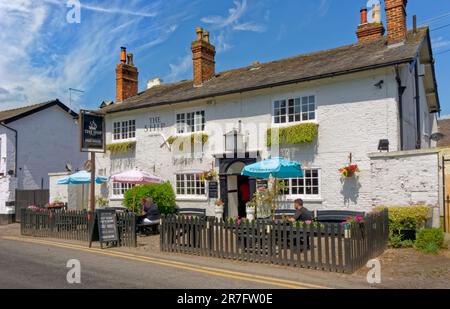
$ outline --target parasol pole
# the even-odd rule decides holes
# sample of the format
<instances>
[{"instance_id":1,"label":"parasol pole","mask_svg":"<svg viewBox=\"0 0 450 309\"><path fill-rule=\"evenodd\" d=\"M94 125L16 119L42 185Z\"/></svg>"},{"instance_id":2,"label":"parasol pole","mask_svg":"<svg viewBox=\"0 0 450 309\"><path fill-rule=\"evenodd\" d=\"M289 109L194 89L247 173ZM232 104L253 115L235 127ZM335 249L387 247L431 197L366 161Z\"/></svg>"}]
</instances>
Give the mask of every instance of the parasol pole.
<instances>
[{"instance_id":1,"label":"parasol pole","mask_svg":"<svg viewBox=\"0 0 450 309\"><path fill-rule=\"evenodd\" d=\"M96 171L95 162L95 153L93 152L91 152L91 172L90 191L90 211L93 212L95 211L95 169Z\"/></svg>"}]
</instances>

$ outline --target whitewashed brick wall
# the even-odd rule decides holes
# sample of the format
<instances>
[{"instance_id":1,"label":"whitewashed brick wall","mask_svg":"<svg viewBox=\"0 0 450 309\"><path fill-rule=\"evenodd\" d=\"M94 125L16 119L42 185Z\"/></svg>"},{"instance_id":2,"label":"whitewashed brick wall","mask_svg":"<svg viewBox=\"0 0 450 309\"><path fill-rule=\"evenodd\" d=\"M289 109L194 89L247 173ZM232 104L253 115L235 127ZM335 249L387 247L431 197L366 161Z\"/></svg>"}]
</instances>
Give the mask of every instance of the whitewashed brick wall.
<instances>
[{"instance_id":1,"label":"whitewashed brick wall","mask_svg":"<svg viewBox=\"0 0 450 309\"><path fill-rule=\"evenodd\" d=\"M439 206L440 197L439 196L440 188L439 155L437 151L429 150L420 150L416 151L408 151L395 153L371 154L371 161L372 191L372 201L374 205L397 206L406 206L410 204L425 204L431 206Z\"/></svg>"}]
</instances>

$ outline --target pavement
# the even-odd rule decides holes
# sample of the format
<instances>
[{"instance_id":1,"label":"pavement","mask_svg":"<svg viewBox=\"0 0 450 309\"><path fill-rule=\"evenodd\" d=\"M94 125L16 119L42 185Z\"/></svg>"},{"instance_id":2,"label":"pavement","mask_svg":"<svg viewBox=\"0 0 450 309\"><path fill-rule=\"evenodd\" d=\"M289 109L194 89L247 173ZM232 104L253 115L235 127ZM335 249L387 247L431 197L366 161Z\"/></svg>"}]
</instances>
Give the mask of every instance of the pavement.
<instances>
[{"instance_id":1,"label":"pavement","mask_svg":"<svg viewBox=\"0 0 450 309\"><path fill-rule=\"evenodd\" d=\"M258 264L186 255L166 254L131 248L116 248L100 249L97 243L93 248L88 248L86 243L71 241L42 238L23 237L19 235L18 226L5 228L0 227L0 288L113 288L200 289L271 289L275 288L294 289L364 288L370 287L365 281L365 275L351 280L341 280L347 275L263 264ZM65 266L70 259L79 259L81 266L81 284L69 284L66 279L69 269Z\"/></svg>"}]
</instances>

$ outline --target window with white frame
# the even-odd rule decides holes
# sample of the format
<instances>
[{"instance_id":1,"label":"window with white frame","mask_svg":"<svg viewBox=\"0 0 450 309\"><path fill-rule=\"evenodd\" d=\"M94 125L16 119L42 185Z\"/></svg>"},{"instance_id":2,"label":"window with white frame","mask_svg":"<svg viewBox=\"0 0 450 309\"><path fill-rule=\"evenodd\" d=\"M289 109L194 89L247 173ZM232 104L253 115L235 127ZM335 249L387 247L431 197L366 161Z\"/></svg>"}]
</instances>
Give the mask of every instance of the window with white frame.
<instances>
[{"instance_id":1,"label":"window with white frame","mask_svg":"<svg viewBox=\"0 0 450 309\"><path fill-rule=\"evenodd\" d=\"M176 191L177 195L182 196L202 197L206 195L205 184L202 180L200 174L176 174Z\"/></svg>"},{"instance_id":2,"label":"window with white frame","mask_svg":"<svg viewBox=\"0 0 450 309\"><path fill-rule=\"evenodd\" d=\"M315 96L305 96L303 97L294 98L288 99L278 100L274 101L273 106L273 123L278 124L300 122L305 121L316 120L316 102Z\"/></svg>"},{"instance_id":3,"label":"window with white frame","mask_svg":"<svg viewBox=\"0 0 450 309\"><path fill-rule=\"evenodd\" d=\"M124 195L126 191L127 191L135 186L134 184L126 183L120 183L114 182L113 185L113 196L116 196L120 197Z\"/></svg>"},{"instance_id":4,"label":"window with white frame","mask_svg":"<svg viewBox=\"0 0 450 309\"><path fill-rule=\"evenodd\" d=\"M320 169L304 169L304 177L300 178L285 179L284 182L285 187L283 189L281 193L284 195L298 196L309 197L316 197L320 196Z\"/></svg>"},{"instance_id":5,"label":"window with white frame","mask_svg":"<svg viewBox=\"0 0 450 309\"><path fill-rule=\"evenodd\" d=\"M181 134L184 133L188 133L204 131L205 125L205 111L195 111L197 112L180 113L176 115L176 123L177 133Z\"/></svg>"},{"instance_id":6,"label":"window with white frame","mask_svg":"<svg viewBox=\"0 0 450 309\"><path fill-rule=\"evenodd\" d=\"M129 120L125 121L115 122L113 124L113 139L116 140L123 140L132 139L136 137L136 121L134 120Z\"/></svg>"}]
</instances>

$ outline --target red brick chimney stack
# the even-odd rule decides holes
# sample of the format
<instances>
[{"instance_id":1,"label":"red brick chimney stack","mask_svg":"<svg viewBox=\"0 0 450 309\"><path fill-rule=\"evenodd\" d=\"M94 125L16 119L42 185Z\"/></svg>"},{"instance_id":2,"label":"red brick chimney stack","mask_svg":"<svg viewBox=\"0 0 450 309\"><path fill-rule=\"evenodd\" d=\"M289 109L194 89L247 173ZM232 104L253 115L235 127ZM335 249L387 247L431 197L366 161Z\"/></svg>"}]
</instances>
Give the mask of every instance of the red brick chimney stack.
<instances>
[{"instance_id":1,"label":"red brick chimney stack","mask_svg":"<svg viewBox=\"0 0 450 309\"><path fill-rule=\"evenodd\" d=\"M356 33L358 40L358 42L362 44L371 42L379 39L384 36L385 29L381 21L375 21L368 24L367 10L366 6L360 10L360 18L361 20Z\"/></svg>"},{"instance_id":2,"label":"red brick chimney stack","mask_svg":"<svg viewBox=\"0 0 450 309\"><path fill-rule=\"evenodd\" d=\"M116 67L116 103L120 103L130 97L137 95L138 91L138 69L134 66L132 53L126 54L126 47L121 47L120 63Z\"/></svg>"},{"instance_id":3,"label":"red brick chimney stack","mask_svg":"<svg viewBox=\"0 0 450 309\"><path fill-rule=\"evenodd\" d=\"M193 42L191 47L193 56L194 85L194 86L198 87L202 85L205 81L211 80L215 75L215 55L216 53L215 48L210 42L209 36L209 32L205 31L201 28L196 28L197 39Z\"/></svg>"},{"instance_id":4,"label":"red brick chimney stack","mask_svg":"<svg viewBox=\"0 0 450 309\"><path fill-rule=\"evenodd\" d=\"M407 33L406 16L407 16L406 12L407 0L385 0L385 7L387 23L388 40L388 44L394 44L399 43L405 40Z\"/></svg>"}]
</instances>

